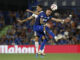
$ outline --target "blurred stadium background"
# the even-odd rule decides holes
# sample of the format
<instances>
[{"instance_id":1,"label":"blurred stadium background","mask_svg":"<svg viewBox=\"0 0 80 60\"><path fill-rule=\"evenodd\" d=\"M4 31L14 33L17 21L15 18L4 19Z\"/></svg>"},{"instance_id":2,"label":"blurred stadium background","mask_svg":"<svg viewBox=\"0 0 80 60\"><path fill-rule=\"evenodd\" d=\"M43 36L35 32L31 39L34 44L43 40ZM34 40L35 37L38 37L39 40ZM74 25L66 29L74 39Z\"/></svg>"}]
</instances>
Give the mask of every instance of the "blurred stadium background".
<instances>
[{"instance_id":1,"label":"blurred stadium background","mask_svg":"<svg viewBox=\"0 0 80 60\"><path fill-rule=\"evenodd\" d=\"M59 45L70 44L80 44L80 17L79 19L80 15L80 1L78 0L66 0L68 1L64 0L44 0L46 1L42 0L17 0L18 1L14 0L1 0L0 3L0 45L23 45L34 44L34 43L33 39L32 41L33 35L32 25L30 25L30 21L27 22L21 25L18 23L17 22L18 19L22 19L21 20L26 18L30 16L32 14L25 11L27 9L35 10L36 5L40 4L43 5L44 5L44 9L46 9L46 7L49 7L52 3L56 3L58 6L58 10L53 13L53 16L57 18L63 18L63 19L67 17L71 14L73 16L71 22L66 24L57 23L53 22L54 23L50 25L52 25L51 27L53 28L51 28L53 32L57 35L66 35L67 37L66 39L62 39L57 42L53 42L53 39L50 38L52 38L49 34L49 40L47 44L50 45L55 44L53 45L59 44L57 45L61 44Z\"/></svg>"},{"instance_id":2,"label":"blurred stadium background","mask_svg":"<svg viewBox=\"0 0 80 60\"><path fill-rule=\"evenodd\" d=\"M51 27L52 31L56 34L54 35L63 36L65 37L63 38L62 38L56 42L52 40L55 40L51 38L53 37L49 35L48 41L49 40L46 45L48 45L50 48L50 45L64 45L68 46L67 48L70 49L68 48L70 44L70 46L72 46L71 48L73 49L72 52L74 49L74 53L77 53L75 52L76 51L78 50L78 52L76 52L79 53L80 53L80 45L79 47L80 41L80 0L0 0L0 43L1 47L0 48L5 45L9 46L12 45L34 45L33 35L34 35L33 33L32 26L30 22L31 20L23 24L19 24L17 21L18 19L22 19L21 20L26 18L30 16L32 14L25 11L26 9L30 9L34 11L36 6L39 4L43 5L44 6L44 10L47 8L45 7L49 7L52 3L56 3L58 6L58 10L53 13L53 15L54 17L63 19L69 16L70 15L72 15L72 18L70 23L63 24L61 23L51 22L53 23L49 22L51 23ZM45 58L42 59L45 60L51 59L58 60L68 60L69 57L69 60L76 60L74 59L79 60L80 58L80 54L52 54L48 54ZM25 58L31 60L30 56L33 58L31 59L37 60L34 57L34 55L27 55L25 54L21 55L17 54L18 58L17 56L17 59L13 58L13 59L11 57L16 57L15 55L11 55L10 57L9 53L7 56L8 56L8 60L22 60L22 59L25 60ZM0 53L0 57L2 60L6 60L7 57L3 54L1 55ZM58 57L61 59L56 58ZM5 57L5 58L3 58L1 57ZM41 58L38 59L41 60ZM76 44L76 47L73 46L75 46Z\"/></svg>"}]
</instances>

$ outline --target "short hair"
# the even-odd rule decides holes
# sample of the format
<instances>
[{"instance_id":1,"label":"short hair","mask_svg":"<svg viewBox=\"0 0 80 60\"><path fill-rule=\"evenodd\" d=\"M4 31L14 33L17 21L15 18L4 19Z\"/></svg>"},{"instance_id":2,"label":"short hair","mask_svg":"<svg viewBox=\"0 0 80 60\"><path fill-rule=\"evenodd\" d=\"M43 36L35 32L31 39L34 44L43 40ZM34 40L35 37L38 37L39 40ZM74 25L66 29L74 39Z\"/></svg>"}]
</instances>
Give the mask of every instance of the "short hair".
<instances>
[{"instance_id":1,"label":"short hair","mask_svg":"<svg viewBox=\"0 0 80 60\"><path fill-rule=\"evenodd\" d=\"M41 5L36 5L38 6L43 9L43 6Z\"/></svg>"},{"instance_id":2,"label":"short hair","mask_svg":"<svg viewBox=\"0 0 80 60\"><path fill-rule=\"evenodd\" d=\"M48 8L46 9L52 11L52 9L50 8Z\"/></svg>"}]
</instances>

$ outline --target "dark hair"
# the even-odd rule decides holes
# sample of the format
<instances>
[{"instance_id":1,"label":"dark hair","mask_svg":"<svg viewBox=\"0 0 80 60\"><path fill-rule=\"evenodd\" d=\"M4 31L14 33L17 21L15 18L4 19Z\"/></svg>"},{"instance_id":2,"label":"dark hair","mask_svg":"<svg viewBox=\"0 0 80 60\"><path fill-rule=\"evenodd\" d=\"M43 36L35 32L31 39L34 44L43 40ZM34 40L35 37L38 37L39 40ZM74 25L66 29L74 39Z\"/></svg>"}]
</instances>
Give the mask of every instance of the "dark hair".
<instances>
[{"instance_id":1,"label":"dark hair","mask_svg":"<svg viewBox=\"0 0 80 60\"><path fill-rule=\"evenodd\" d=\"M43 9L43 6L41 5L36 5L38 6Z\"/></svg>"},{"instance_id":2,"label":"dark hair","mask_svg":"<svg viewBox=\"0 0 80 60\"><path fill-rule=\"evenodd\" d=\"M52 11L52 9L50 8L48 8L46 9Z\"/></svg>"}]
</instances>

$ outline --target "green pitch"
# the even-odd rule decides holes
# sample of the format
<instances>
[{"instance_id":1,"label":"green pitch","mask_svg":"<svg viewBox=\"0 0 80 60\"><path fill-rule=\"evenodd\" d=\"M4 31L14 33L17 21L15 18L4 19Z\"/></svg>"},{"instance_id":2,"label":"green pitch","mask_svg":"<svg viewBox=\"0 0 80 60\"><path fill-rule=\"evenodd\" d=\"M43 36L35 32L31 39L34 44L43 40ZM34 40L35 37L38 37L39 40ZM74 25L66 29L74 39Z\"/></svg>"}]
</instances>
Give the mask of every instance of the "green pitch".
<instances>
[{"instance_id":1,"label":"green pitch","mask_svg":"<svg viewBox=\"0 0 80 60\"><path fill-rule=\"evenodd\" d=\"M80 60L80 54L47 54L46 56L42 57L39 55L36 59L35 54L0 54L0 60Z\"/></svg>"}]
</instances>

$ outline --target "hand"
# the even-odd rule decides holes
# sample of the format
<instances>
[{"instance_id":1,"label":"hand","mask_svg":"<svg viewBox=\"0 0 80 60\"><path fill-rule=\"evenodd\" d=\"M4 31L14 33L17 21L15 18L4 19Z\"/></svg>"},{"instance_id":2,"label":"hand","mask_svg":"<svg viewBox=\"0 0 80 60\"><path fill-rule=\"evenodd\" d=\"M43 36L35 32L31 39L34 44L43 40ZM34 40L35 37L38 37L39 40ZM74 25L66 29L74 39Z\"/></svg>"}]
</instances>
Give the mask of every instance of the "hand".
<instances>
[{"instance_id":1,"label":"hand","mask_svg":"<svg viewBox=\"0 0 80 60\"><path fill-rule=\"evenodd\" d=\"M32 10L26 9L27 12L30 12Z\"/></svg>"},{"instance_id":2,"label":"hand","mask_svg":"<svg viewBox=\"0 0 80 60\"><path fill-rule=\"evenodd\" d=\"M70 18L67 18L63 21L67 23L68 22L70 22Z\"/></svg>"},{"instance_id":3,"label":"hand","mask_svg":"<svg viewBox=\"0 0 80 60\"><path fill-rule=\"evenodd\" d=\"M22 23L22 21L20 20L16 20L20 23Z\"/></svg>"}]
</instances>

